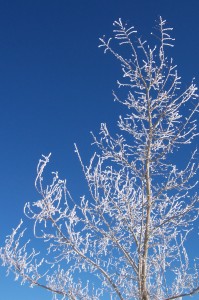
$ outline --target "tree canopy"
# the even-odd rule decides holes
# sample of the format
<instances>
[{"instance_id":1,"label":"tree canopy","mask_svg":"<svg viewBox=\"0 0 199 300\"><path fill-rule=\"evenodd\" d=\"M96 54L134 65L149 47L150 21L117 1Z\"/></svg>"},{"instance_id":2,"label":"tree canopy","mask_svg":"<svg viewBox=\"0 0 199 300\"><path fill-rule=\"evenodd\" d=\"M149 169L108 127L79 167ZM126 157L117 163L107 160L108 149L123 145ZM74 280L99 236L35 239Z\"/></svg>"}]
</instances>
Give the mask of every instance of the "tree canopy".
<instances>
[{"instance_id":1,"label":"tree canopy","mask_svg":"<svg viewBox=\"0 0 199 300\"><path fill-rule=\"evenodd\" d=\"M197 260L190 260L186 248L186 241L198 217L199 212L196 175L198 171L197 149L193 150L184 168L177 165L176 152L191 143L198 134L196 116L199 106L197 88L193 80L187 88L182 89L181 78L177 72L177 68L172 59L167 56L167 48L173 47L174 40L170 34L172 30L161 17L153 37L157 41L157 45L152 45L137 36L137 32L133 26L128 26L120 19L114 22L113 38L100 37L100 47L117 59L120 64L123 77L118 83L118 91L113 92L114 100L120 103L124 108L117 124L118 134L111 133L105 123L101 124L99 135L92 134L96 151L90 160L89 166L85 166L77 146L75 148L87 182L90 197L83 196L80 200L74 200L67 187L65 180L60 179L57 172L53 173L53 178L51 184L45 185L43 178L44 169L49 161L50 155L42 157L38 164L35 185L40 196L39 200L32 203L26 203L24 210L26 216L33 221L34 238L43 240L47 255L38 260L39 254L35 249L29 252L27 243L22 243L24 232L21 223L6 240L5 246L0 249L2 264L15 274L16 278L21 278L22 282L29 282L31 286L40 286L51 291L56 299L60 296L64 299L80 300L78 299L163 300L179 299L199 292L199 277Z\"/></svg>"}]
</instances>

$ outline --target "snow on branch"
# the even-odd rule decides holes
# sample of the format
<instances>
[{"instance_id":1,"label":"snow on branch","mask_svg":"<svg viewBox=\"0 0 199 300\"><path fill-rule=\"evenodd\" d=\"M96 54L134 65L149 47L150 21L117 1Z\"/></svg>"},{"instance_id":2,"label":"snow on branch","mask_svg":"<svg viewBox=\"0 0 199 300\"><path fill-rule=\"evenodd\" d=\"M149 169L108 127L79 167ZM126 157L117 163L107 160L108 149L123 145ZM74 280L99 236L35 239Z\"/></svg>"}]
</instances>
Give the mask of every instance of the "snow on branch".
<instances>
[{"instance_id":1,"label":"snow on branch","mask_svg":"<svg viewBox=\"0 0 199 300\"><path fill-rule=\"evenodd\" d=\"M26 204L24 208L25 215L32 221L34 238L43 243L42 253L35 250L29 250L29 241L23 244L24 232L20 224L5 241L5 246L0 249L0 257L4 266L24 282L43 287L52 292L55 299L90 300L110 299L115 300L171 300L193 295L199 292L199 270L197 260L190 259L188 242L199 215L198 175L199 171L198 152L193 148L198 137L197 120L199 107L197 87L193 80L184 90L174 60L166 56L168 47L173 47L174 38L170 34L173 28L167 27L166 21L160 17L158 27L158 33L151 36L157 40L157 45L152 46L144 39L139 38L133 26L128 26L120 19L114 22L113 39L100 38L100 46L120 63L122 79L117 81L119 90L113 92L114 100L120 103L123 107L116 126L117 131L111 132L106 123L102 123L98 135L92 133L94 152L87 166L76 144L75 151L77 155L88 186L88 191L79 199L74 199L69 191L65 180L60 179L58 172L53 172L50 184L44 183L44 173L51 154L42 157L38 164L35 186L40 198L36 201ZM190 145L192 154L179 162L178 153Z\"/></svg>"}]
</instances>

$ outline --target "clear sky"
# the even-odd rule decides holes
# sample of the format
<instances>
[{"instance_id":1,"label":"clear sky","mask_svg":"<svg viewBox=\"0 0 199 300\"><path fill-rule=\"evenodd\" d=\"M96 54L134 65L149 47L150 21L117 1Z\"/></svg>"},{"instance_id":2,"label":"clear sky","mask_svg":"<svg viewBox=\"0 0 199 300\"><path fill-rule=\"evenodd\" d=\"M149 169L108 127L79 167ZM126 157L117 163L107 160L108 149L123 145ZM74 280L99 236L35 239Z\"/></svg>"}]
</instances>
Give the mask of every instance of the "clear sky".
<instances>
[{"instance_id":1,"label":"clear sky","mask_svg":"<svg viewBox=\"0 0 199 300\"><path fill-rule=\"evenodd\" d=\"M111 127L116 120L119 113L119 107L112 100L112 90L116 88L116 81L120 73L119 67L110 55L105 56L102 50L98 48L98 38L104 34L111 35L113 21L120 17L136 27L142 35L148 37L159 15L166 19L174 29L173 33L176 39L173 55L183 82L186 87L191 81L192 77L196 77L196 81L199 86L199 0L60 0L0 0L0 138L1 142L0 153L0 201L1 205L0 216L0 244L5 237L23 216L23 207L25 202L37 200L37 195L34 189L34 182L37 163L42 154L52 153L52 169L59 170L61 178L67 178L70 190L80 195L84 193L83 177L80 165L74 151L74 142L78 143L83 159L88 162L91 141L90 131L98 132L99 127L101 122L107 122ZM11 277L5 278L5 270L0 268L0 300L44 300L51 299L51 295L45 291L23 287L14 282ZM197 241L193 247L195 253L199 245Z\"/></svg>"}]
</instances>

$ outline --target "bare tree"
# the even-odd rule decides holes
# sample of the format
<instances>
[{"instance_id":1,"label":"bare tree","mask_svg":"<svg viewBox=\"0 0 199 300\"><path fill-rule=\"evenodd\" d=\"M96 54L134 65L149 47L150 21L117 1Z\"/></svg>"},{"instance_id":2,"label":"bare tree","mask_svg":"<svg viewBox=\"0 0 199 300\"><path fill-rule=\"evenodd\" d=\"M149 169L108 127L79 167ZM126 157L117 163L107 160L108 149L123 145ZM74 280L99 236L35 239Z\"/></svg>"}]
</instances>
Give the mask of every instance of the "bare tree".
<instances>
[{"instance_id":1,"label":"bare tree","mask_svg":"<svg viewBox=\"0 0 199 300\"><path fill-rule=\"evenodd\" d=\"M189 87L182 91L180 79L172 59L167 58L165 48L173 46L173 39L170 35L171 28L166 27L166 21L160 18L156 36L158 45L152 47L140 38L136 38L137 34L133 27L128 27L120 20L114 22L115 47L112 39L100 38L100 47L115 57L121 65L123 81L117 83L122 90L122 95L113 92L114 99L122 104L128 112L118 120L119 134L110 134L106 124L101 124L99 138L93 134L94 144L98 150L92 157L88 166L84 166L77 145L74 145L89 187L90 197L83 196L79 201L74 201L66 186L66 182L58 178L58 173L53 173L52 184L45 186L43 180L43 173L50 156L43 156L38 165L35 185L40 197L38 201L25 204L25 215L34 221L34 237L43 240L47 253L39 262L37 250L28 251L28 243L22 244L24 233L21 229L22 221L6 240L5 246L1 248L0 255L3 264L18 277L22 278L22 283L28 281L31 286L41 286L53 292L55 300L60 296L64 299L79 299L162 300L181 299L199 292L199 276L197 260L190 260L186 248L186 240L198 217L199 209L199 197L196 192L197 182L196 175L198 171L197 150L193 151L188 162L186 160L177 167L176 151L182 147L192 143L193 138L197 136L195 116L199 105L196 85L192 82ZM125 57L117 52L118 47L129 57Z\"/></svg>"}]
</instances>

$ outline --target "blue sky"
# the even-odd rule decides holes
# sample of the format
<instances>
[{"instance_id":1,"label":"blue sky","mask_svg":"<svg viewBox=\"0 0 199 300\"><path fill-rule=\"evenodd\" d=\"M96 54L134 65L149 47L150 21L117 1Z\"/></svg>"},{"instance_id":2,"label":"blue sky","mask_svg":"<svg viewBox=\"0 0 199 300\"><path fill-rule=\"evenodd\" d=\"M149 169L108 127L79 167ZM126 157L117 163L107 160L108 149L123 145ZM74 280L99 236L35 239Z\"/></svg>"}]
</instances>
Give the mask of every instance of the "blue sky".
<instances>
[{"instance_id":1,"label":"blue sky","mask_svg":"<svg viewBox=\"0 0 199 300\"><path fill-rule=\"evenodd\" d=\"M67 178L70 189L80 195L84 193L84 181L80 165L74 151L74 141L78 144L83 158L87 161L91 152L90 145L91 141L90 130L97 132L101 122L107 122L111 127L119 114L119 107L112 100L112 91L116 86L116 81L120 74L120 68L111 57L103 55L103 51L98 48L98 38L104 34L111 35L113 21L120 17L136 27L142 35L148 37L159 15L163 16L174 29L174 35L176 39L173 55L184 84L188 85L194 76L199 86L199 20L198 16L199 4L197 0L182 1L166 0L77 0L61 0L57 1L47 0L0 0L0 138L1 142L0 153L0 164L1 168L0 179L1 198L0 223L0 244L5 237L23 216L23 207L25 202L37 200L37 195L34 189L34 182L37 163L42 154L52 153L51 168L59 171L61 177ZM5 278L5 270L0 269L0 299L12 300L34 299L41 300L51 299L50 294L37 288L32 290L18 285L11 277ZM192 246L195 252L198 243Z\"/></svg>"}]
</instances>

